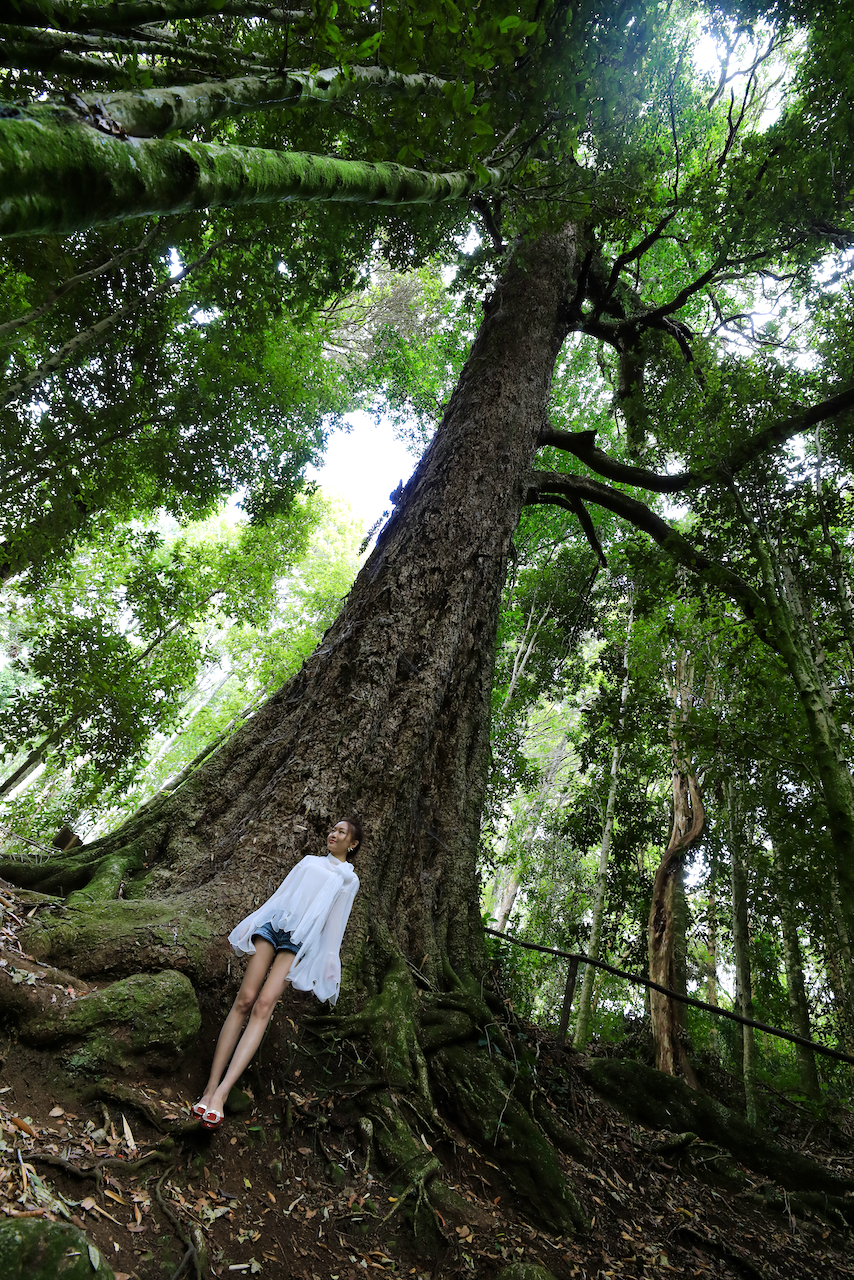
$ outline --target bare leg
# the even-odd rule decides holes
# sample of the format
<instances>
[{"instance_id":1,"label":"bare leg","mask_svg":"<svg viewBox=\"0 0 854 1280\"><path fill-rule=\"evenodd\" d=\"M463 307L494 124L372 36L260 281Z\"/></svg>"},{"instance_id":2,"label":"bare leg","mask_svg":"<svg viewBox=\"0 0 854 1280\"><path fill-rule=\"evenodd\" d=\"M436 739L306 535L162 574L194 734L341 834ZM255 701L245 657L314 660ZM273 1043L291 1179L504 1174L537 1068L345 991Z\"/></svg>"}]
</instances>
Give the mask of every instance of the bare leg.
<instances>
[{"instance_id":1,"label":"bare leg","mask_svg":"<svg viewBox=\"0 0 854 1280\"><path fill-rule=\"evenodd\" d=\"M218 1039L207 1085L199 1101L209 1107L213 1092L219 1084L226 1069L257 997L275 957L275 949L271 943L260 937L255 941L256 952L250 959L235 1001L223 1025Z\"/></svg>"},{"instance_id":2,"label":"bare leg","mask_svg":"<svg viewBox=\"0 0 854 1280\"><path fill-rule=\"evenodd\" d=\"M257 1052L275 1007L284 989L289 971L295 958L292 952L278 952L267 978L252 1008L248 1023L236 1047L225 1075L210 1097L209 1106L221 1112L228 1093Z\"/></svg>"}]
</instances>

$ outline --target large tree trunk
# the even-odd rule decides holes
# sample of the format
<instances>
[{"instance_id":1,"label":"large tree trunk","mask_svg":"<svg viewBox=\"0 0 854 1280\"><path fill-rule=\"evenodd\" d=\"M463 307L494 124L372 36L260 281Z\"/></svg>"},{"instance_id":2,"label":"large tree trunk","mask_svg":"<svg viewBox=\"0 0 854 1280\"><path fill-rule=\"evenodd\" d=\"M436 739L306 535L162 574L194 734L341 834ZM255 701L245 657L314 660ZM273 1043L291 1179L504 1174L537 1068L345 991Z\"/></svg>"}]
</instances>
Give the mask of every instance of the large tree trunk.
<instances>
[{"instance_id":1,"label":"large tree trunk","mask_svg":"<svg viewBox=\"0 0 854 1280\"><path fill-rule=\"evenodd\" d=\"M355 809L367 834L357 867L362 882L345 943L342 1003L350 1032L368 1034L384 1082L444 1101L477 1139L497 1143L509 1181L540 1217L567 1230L581 1217L546 1143L532 1155L538 1134L476 1046L479 1027L492 1020L481 993L485 962L475 862L489 753L489 711L497 617L511 538L517 524L546 406L553 367L571 319L567 298L581 261L576 233L570 227L518 252L485 307L484 320L442 424L331 629L303 669L175 793L148 806L115 835L43 865L4 864L0 873L42 889L72 893L61 916L37 916L25 936L31 952L82 974L121 975L141 970L178 969L197 983L217 982L227 971L223 933L275 887L303 853L320 850L328 823ZM128 900L116 901L121 882Z\"/></svg>"}]
</instances>

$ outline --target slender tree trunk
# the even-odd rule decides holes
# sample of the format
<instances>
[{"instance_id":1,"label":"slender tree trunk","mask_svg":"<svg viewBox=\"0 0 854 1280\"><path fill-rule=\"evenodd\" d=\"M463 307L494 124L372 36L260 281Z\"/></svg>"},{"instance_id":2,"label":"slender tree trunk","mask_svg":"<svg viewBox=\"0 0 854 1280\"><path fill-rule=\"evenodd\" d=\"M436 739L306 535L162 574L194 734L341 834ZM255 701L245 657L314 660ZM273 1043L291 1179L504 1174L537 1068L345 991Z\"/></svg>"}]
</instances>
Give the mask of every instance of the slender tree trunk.
<instances>
[{"instance_id":1,"label":"slender tree trunk","mask_svg":"<svg viewBox=\"0 0 854 1280\"><path fill-rule=\"evenodd\" d=\"M755 526L737 491L732 489L740 516L749 534L762 574L764 595L773 626L774 642L794 681L805 716L835 852L835 863L841 894L841 907L849 934L854 930L854 786L830 691L824 676L821 661L817 661L804 620L803 602L792 571L784 572L783 557L775 555Z\"/></svg>"},{"instance_id":2,"label":"slender tree trunk","mask_svg":"<svg viewBox=\"0 0 854 1280\"><path fill-rule=\"evenodd\" d=\"M744 831L740 790L730 778L724 784L730 852L732 907L732 929L736 976L736 1011L749 1020L754 1018L748 913ZM741 1026L742 1054L742 1073L745 1095L745 1108L748 1122L756 1125L758 1116L756 1086L756 1045L753 1027Z\"/></svg>"},{"instance_id":3,"label":"slender tree trunk","mask_svg":"<svg viewBox=\"0 0 854 1280\"><path fill-rule=\"evenodd\" d=\"M717 899L715 888L715 874L713 870L710 882L708 917L707 952L705 962L706 977L705 990L705 1001L714 1006L718 1005L717 965L718 951ZM719 1054L719 1041L717 1019L712 1018L709 1033L710 1043L715 1052Z\"/></svg>"},{"instance_id":4,"label":"slender tree trunk","mask_svg":"<svg viewBox=\"0 0 854 1280\"><path fill-rule=\"evenodd\" d=\"M854 962L846 916L842 906L838 884L831 872L829 879L828 910L826 933L826 954L835 997L835 1008L840 1028L841 1038L846 1045L848 1052L854 1052Z\"/></svg>"},{"instance_id":5,"label":"slender tree trunk","mask_svg":"<svg viewBox=\"0 0 854 1280\"><path fill-rule=\"evenodd\" d=\"M833 996L833 1012L839 1041L846 1053L854 1054L854 1010L844 975L837 941L831 926L824 940L824 955L827 977Z\"/></svg>"},{"instance_id":6,"label":"slender tree trunk","mask_svg":"<svg viewBox=\"0 0 854 1280\"><path fill-rule=\"evenodd\" d=\"M702 793L693 766L685 759L680 740L681 725L690 700L692 672L685 655L679 655L673 679L666 678L673 703L670 722L671 728L673 822L669 841L655 877L648 926L649 971L651 980L673 989L678 989L677 937L679 916L677 900L682 886L681 876L684 854L699 841L705 827L706 816ZM650 995L650 1014L658 1069L670 1075L681 1073L692 1087L697 1088L698 1084L683 1043L678 1005L668 997L651 990Z\"/></svg>"},{"instance_id":7,"label":"slender tree trunk","mask_svg":"<svg viewBox=\"0 0 854 1280\"><path fill-rule=\"evenodd\" d=\"M801 950L794 908L785 895L781 893L779 900L783 945L787 982L787 990L793 1030L796 1034L808 1039L812 1039L812 1031L809 1004L806 991ZM799 1077L802 1090L807 1096L815 1099L820 1097L820 1089L814 1053L804 1045L796 1045Z\"/></svg>"},{"instance_id":8,"label":"slender tree trunk","mask_svg":"<svg viewBox=\"0 0 854 1280\"><path fill-rule=\"evenodd\" d=\"M614 734L608 790L598 861L590 934L586 953L593 959L599 959L607 889L607 868L613 836L620 764L622 758L626 708L630 686L629 651L633 621L633 603L630 610L623 656L623 678L620 697L620 710ZM586 965L577 1015L573 1044L579 1048L585 1044L589 1029L595 972L594 966Z\"/></svg>"}]
</instances>

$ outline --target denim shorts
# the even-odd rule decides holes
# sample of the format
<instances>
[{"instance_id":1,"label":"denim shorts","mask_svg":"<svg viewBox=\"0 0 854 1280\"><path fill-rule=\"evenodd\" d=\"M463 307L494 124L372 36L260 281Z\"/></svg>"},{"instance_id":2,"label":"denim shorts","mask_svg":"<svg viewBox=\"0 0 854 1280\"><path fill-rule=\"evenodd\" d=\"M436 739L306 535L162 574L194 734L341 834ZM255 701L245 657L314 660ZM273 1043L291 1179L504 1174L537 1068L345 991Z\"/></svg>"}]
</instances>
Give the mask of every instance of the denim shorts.
<instances>
[{"instance_id":1,"label":"denim shorts","mask_svg":"<svg viewBox=\"0 0 854 1280\"><path fill-rule=\"evenodd\" d=\"M252 935L252 940L259 937L271 943L277 955L280 951L289 951L295 954L300 950L301 943L293 941L290 931L275 929L269 921L255 929Z\"/></svg>"}]
</instances>

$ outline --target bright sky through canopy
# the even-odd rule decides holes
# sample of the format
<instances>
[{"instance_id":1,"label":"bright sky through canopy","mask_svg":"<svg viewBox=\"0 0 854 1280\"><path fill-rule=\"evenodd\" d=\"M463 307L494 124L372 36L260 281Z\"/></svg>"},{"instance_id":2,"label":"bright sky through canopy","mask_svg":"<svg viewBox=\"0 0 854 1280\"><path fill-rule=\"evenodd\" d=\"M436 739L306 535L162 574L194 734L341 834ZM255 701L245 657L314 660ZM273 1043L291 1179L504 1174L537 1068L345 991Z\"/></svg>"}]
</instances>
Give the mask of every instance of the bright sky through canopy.
<instances>
[{"instance_id":1,"label":"bright sky through canopy","mask_svg":"<svg viewBox=\"0 0 854 1280\"><path fill-rule=\"evenodd\" d=\"M369 529L392 505L389 494L402 482L406 483L418 461L405 445L395 437L391 423L382 421L378 424L365 412L356 412L347 416L352 431L335 433L329 439L322 468L309 468L307 475L319 483L324 492L337 494L348 503Z\"/></svg>"}]
</instances>

